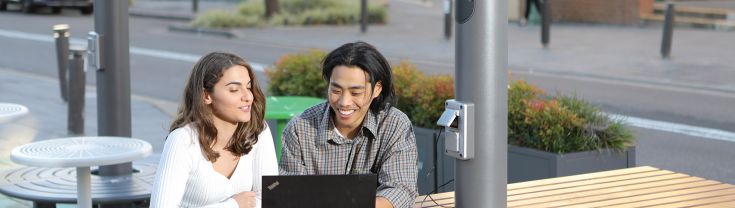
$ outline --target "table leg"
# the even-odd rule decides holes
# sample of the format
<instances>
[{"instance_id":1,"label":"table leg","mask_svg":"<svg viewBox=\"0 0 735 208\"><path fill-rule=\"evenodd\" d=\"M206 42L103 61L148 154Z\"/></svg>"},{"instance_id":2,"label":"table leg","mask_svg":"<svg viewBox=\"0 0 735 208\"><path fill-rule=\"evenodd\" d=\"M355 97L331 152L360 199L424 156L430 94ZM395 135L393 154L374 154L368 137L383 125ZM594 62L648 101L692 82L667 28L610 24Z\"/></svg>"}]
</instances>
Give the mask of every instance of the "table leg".
<instances>
[{"instance_id":1,"label":"table leg","mask_svg":"<svg viewBox=\"0 0 735 208\"><path fill-rule=\"evenodd\" d=\"M281 142L282 137L282 133L286 126L289 120L287 119L278 119L277 122L277 127L276 138L274 138L274 143L276 150L277 161L281 162L280 161L281 156L282 140Z\"/></svg>"},{"instance_id":2,"label":"table leg","mask_svg":"<svg viewBox=\"0 0 735 208\"><path fill-rule=\"evenodd\" d=\"M91 189L91 174L90 167L78 167L76 172L77 176L77 193L78 197L77 204L79 208L92 208Z\"/></svg>"}]
</instances>

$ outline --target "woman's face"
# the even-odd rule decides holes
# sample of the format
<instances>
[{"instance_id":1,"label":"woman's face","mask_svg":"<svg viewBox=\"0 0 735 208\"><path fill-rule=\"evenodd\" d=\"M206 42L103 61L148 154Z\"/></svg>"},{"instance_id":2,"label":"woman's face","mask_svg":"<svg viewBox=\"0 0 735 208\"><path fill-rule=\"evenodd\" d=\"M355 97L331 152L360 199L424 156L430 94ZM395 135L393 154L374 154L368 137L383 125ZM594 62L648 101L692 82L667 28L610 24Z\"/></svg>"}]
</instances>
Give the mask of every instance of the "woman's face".
<instances>
[{"instance_id":1,"label":"woman's face","mask_svg":"<svg viewBox=\"0 0 735 208\"><path fill-rule=\"evenodd\" d=\"M215 123L226 122L236 126L238 122L248 122L251 117L251 109L253 101L253 94L251 90L252 86L251 79L248 73L248 69L244 66L236 65L225 70L222 76L213 88L213 92L210 93L205 90L204 97L205 103L211 107L214 117Z\"/></svg>"}]
</instances>

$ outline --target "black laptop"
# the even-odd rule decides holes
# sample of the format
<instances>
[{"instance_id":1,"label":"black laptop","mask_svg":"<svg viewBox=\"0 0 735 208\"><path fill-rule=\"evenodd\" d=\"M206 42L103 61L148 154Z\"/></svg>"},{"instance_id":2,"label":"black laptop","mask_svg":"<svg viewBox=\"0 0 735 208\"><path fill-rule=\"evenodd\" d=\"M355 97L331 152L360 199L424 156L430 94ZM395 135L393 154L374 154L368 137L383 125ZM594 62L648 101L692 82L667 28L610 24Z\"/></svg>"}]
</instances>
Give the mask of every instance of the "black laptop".
<instances>
[{"instance_id":1,"label":"black laptop","mask_svg":"<svg viewBox=\"0 0 735 208\"><path fill-rule=\"evenodd\" d=\"M376 174L363 174L359 175L303 175L281 176L263 176L262 181L262 208L307 207L338 207L375 208L375 203L376 191L378 184Z\"/></svg>"}]
</instances>

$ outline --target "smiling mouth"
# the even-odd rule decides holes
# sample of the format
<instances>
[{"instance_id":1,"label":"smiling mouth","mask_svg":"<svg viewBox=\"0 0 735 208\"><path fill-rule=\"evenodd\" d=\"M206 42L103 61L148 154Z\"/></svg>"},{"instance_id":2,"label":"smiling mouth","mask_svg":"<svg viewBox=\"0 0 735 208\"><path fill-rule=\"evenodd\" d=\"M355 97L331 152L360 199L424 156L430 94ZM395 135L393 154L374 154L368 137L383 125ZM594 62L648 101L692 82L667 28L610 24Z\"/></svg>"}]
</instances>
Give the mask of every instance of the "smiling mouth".
<instances>
[{"instance_id":1,"label":"smiling mouth","mask_svg":"<svg viewBox=\"0 0 735 208\"><path fill-rule=\"evenodd\" d=\"M246 112L250 112L251 108L251 106L243 106L238 108L241 109L239 110Z\"/></svg>"},{"instance_id":2,"label":"smiling mouth","mask_svg":"<svg viewBox=\"0 0 735 208\"><path fill-rule=\"evenodd\" d=\"M351 115L355 112L357 111L354 109L348 110L340 109L338 110L339 114L343 117L346 117Z\"/></svg>"}]
</instances>

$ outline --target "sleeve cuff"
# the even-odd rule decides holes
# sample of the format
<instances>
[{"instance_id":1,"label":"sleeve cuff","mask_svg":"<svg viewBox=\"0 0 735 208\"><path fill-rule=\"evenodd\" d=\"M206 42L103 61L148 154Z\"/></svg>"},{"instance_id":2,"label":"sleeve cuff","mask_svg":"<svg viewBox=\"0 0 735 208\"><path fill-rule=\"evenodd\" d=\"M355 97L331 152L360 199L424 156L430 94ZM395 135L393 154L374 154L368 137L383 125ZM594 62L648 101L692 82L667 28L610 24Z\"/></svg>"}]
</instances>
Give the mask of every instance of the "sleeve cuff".
<instances>
[{"instance_id":1,"label":"sleeve cuff","mask_svg":"<svg viewBox=\"0 0 735 208\"><path fill-rule=\"evenodd\" d=\"M394 188L390 188L386 189L380 190L376 193L376 197L383 197L389 200L391 204L392 204L394 208L411 207L413 206L412 202L416 201L414 200L416 199L411 199L407 194L398 189Z\"/></svg>"}]
</instances>

